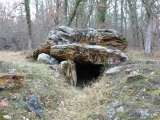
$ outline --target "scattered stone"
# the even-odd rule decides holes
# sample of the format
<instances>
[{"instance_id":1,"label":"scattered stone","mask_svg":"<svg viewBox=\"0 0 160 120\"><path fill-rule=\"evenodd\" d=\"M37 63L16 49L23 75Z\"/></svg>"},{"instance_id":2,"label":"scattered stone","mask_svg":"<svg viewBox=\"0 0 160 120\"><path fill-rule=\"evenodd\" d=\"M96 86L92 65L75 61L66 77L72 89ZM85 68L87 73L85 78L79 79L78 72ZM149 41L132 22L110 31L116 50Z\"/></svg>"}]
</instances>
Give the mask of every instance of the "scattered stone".
<instances>
[{"instance_id":1,"label":"scattered stone","mask_svg":"<svg viewBox=\"0 0 160 120\"><path fill-rule=\"evenodd\" d=\"M39 61L49 64L54 65L55 64L59 64L59 63L55 58L51 57L47 54L43 53L42 53L38 55L37 61Z\"/></svg>"},{"instance_id":2,"label":"scattered stone","mask_svg":"<svg viewBox=\"0 0 160 120\"><path fill-rule=\"evenodd\" d=\"M55 74L56 79L57 78L61 75L57 72Z\"/></svg>"},{"instance_id":3,"label":"scattered stone","mask_svg":"<svg viewBox=\"0 0 160 120\"><path fill-rule=\"evenodd\" d=\"M139 117L138 118L142 115L135 109L130 109L130 111L129 109L127 113L129 114L129 116Z\"/></svg>"},{"instance_id":4,"label":"scattered stone","mask_svg":"<svg viewBox=\"0 0 160 120\"><path fill-rule=\"evenodd\" d=\"M132 71L127 78L126 83L132 83L141 79L144 78L143 75L142 76L139 72L139 70L135 70L137 71Z\"/></svg>"},{"instance_id":5,"label":"scattered stone","mask_svg":"<svg viewBox=\"0 0 160 120\"><path fill-rule=\"evenodd\" d=\"M151 118L152 116L148 113L146 112L141 110L140 113L140 118L142 119Z\"/></svg>"},{"instance_id":6,"label":"scattered stone","mask_svg":"<svg viewBox=\"0 0 160 120\"><path fill-rule=\"evenodd\" d=\"M111 75L119 73L123 68L122 66L117 66L119 67L115 67L111 68L104 73L107 75Z\"/></svg>"},{"instance_id":7,"label":"scattered stone","mask_svg":"<svg viewBox=\"0 0 160 120\"><path fill-rule=\"evenodd\" d=\"M76 69L75 63L71 60L67 60L69 61L62 61L61 64L61 70L62 76L63 74L68 84L69 83L71 85L76 86L77 82L77 78Z\"/></svg>"},{"instance_id":8,"label":"scattered stone","mask_svg":"<svg viewBox=\"0 0 160 120\"><path fill-rule=\"evenodd\" d=\"M151 72L150 75L155 75L155 72Z\"/></svg>"},{"instance_id":9,"label":"scattered stone","mask_svg":"<svg viewBox=\"0 0 160 120\"><path fill-rule=\"evenodd\" d=\"M132 71L132 69L126 69L125 72L126 74L130 74Z\"/></svg>"},{"instance_id":10,"label":"scattered stone","mask_svg":"<svg viewBox=\"0 0 160 120\"><path fill-rule=\"evenodd\" d=\"M139 80L144 78L144 76L140 74L135 74L137 75L129 75L127 78L126 83L132 83Z\"/></svg>"},{"instance_id":11,"label":"scattered stone","mask_svg":"<svg viewBox=\"0 0 160 120\"><path fill-rule=\"evenodd\" d=\"M20 87L24 85L25 85L25 83L24 74L18 74L14 73L16 74L1 74L0 77L0 89L10 88L15 87Z\"/></svg>"},{"instance_id":12,"label":"scattered stone","mask_svg":"<svg viewBox=\"0 0 160 120\"><path fill-rule=\"evenodd\" d=\"M121 106L122 106L123 102L122 104L122 101L118 101L114 103L111 105L111 106L115 108L117 108Z\"/></svg>"},{"instance_id":13,"label":"scattered stone","mask_svg":"<svg viewBox=\"0 0 160 120\"><path fill-rule=\"evenodd\" d=\"M158 62L154 60L148 60L147 59L146 64L157 64Z\"/></svg>"},{"instance_id":14,"label":"scattered stone","mask_svg":"<svg viewBox=\"0 0 160 120\"><path fill-rule=\"evenodd\" d=\"M3 115L3 119L4 118L8 120L12 119L11 118L11 116L7 115Z\"/></svg>"},{"instance_id":15,"label":"scattered stone","mask_svg":"<svg viewBox=\"0 0 160 120\"><path fill-rule=\"evenodd\" d=\"M23 120L28 120L30 119L24 116L22 116L23 118Z\"/></svg>"},{"instance_id":16,"label":"scattered stone","mask_svg":"<svg viewBox=\"0 0 160 120\"><path fill-rule=\"evenodd\" d=\"M11 95L10 97L12 100L16 100L17 98L18 97L12 94Z\"/></svg>"},{"instance_id":17,"label":"scattered stone","mask_svg":"<svg viewBox=\"0 0 160 120\"><path fill-rule=\"evenodd\" d=\"M32 94L29 100L27 105L30 111L33 111L37 116L41 118L42 117L43 109L44 109L42 103L41 105L38 99L38 95L37 94L33 94L33 96Z\"/></svg>"},{"instance_id":18,"label":"scattered stone","mask_svg":"<svg viewBox=\"0 0 160 120\"><path fill-rule=\"evenodd\" d=\"M133 76L139 75L139 72L141 71L137 70L135 71L133 71L128 75Z\"/></svg>"},{"instance_id":19,"label":"scattered stone","mask_svg":"<svg viewBox=\"0 0 160 120\"><path fill-rule=\"evenodd\" d=\"M119 112L124 112L124 107L122 106L118 108L115 110Z\"/></svg>"},{"instance_id":20,"label":"scattered stone","mask_svg":"<svg viewBox=\"0 0 160 120\"><path fill-rule=\"evenodd\" d=\"M10 74L13 73L17 72L17 70L18 69L12 68L8 70Z\"/></svg>"},{"instance_id":21,"label":"scattered stone","mask_svg":"<svg viewBox=\"0 0 160 120\"><path fill-rule=\"evenodd\" d=\"M7 98L4 98L4 99L0 101L0 107L1 109L9 107L8 106L8 102Z\"/></svg>"},{"instance_id":22,"label":"scattered stone","mask_svg":"<svg viewBox=\"0 0 160 120\"><path fill-rule=\"evenodd\" d=\"M110 116L113 116L115 114L115 110L116 109L112 108L106 113Z\"/></svg>"}]
</instances>

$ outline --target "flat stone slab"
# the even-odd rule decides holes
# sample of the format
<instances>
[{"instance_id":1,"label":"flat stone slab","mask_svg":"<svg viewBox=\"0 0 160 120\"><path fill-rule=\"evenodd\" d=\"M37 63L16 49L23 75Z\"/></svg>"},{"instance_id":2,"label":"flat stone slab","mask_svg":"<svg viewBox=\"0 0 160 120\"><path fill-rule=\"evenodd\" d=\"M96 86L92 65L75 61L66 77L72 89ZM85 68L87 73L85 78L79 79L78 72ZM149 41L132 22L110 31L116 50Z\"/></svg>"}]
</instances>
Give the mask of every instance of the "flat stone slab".
<instances>
[{"instance_id":1,"label":"flat stone slab","mask_svg":"<svg viewBox=\"0 0 160 120\"><path fill-rule=\"evenodd\" d=\"M16 86L20 87L25 84L25 76L23 74L19 74L13 73L15 74L0 74L0 89L10 88L14 87L18 87Z\"/></svg>"},{"instance_id":2,"label":"flat stone slab","mask_svg":"<svg viewBox=\"0 0 160 120\"><path fill-rule=\"evenodd\" d=\"M57 59L63 60L67 60L69 59L79 63L86 64L90 64L101 65L108 64L108 59L113 59L114 62L116 58L117 63L118 62L123 62L127 60L128 60L128 56L119 50L115 49L111 49L104 47L96 45L91 45L73 44L69 44L67 45L58 45L52 46L50 51L50 55Z\"/></svg>"}]
</instances>

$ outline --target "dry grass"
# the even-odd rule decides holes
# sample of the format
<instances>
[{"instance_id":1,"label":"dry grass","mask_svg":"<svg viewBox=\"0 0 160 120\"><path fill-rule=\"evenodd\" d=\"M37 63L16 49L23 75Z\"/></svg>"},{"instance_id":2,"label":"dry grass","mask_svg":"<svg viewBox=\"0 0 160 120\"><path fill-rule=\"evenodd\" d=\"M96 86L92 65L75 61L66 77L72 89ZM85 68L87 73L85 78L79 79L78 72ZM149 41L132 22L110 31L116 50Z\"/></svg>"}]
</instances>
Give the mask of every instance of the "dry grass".
<instances>
[{"instance_id":1,"label":"dry grass","mask_svg":"<svg viewBox=\"0 0 160 120\"><path fill-rule=\"evenodd\" d=\"M155 54L149 55L144 54L144 51L141 51L130 49L127 50L127 55L129 55L130 59L134 61L140 61L153 60L160 60L160 53L158 52L153 53Z\"/></svg>"},{"instance_id":2,"label":"dry grass","mask_svg":"<svg viewBox=\"0 0 160 120\"><path fill-rule=\"evenodd\" d=\"M132 106L129 103L133 98L138 100L142 93L137 93L137 96L130 96L131 93L138 89L141 90L141 86L145 86L144 83L141 83L130 86L130 91L123 87L126 86L125 80L126 76L122 71L122 74L117 75L109 77L104 76L100 81L95 83L92 87L86 87L83 89L73 87L64 82L65 81L63 77L55 78L54 72L48 69L49 65L42 64L34 61L30 61L26 59L27 53L21 52L16 52L0 51L0 61L4 61L7 62L12 63L12 67L18 68L18 72L26 73L26 79L27 85L14 93L18 98L14 101L10 100L8 109L6 109L7 114L11 115L14 120L22 119L24 115L31 120L39 120L34 114L30 113L26 107L27 101L24 100L24 98L28 98L31 94L37 93L39 96L41 101L44 105L45 109L44 110L43 118L41 119L48 120L103 120L108 119L107 112L110 108L110 104L117 101L122 100L126 101L126 104L134 107L138 107L135 104L138 104L136 101ZM144 61L150 59L155 60L159 60L160 56L158 53L154 55L154 58L145 56L142 52L138 52L130 50L126 53L129 54L132 61ZM124 120L131 119L125 114L119 114L121 119L126 119ZM139 101L142 107L149 103L146 101ZM146 86L151 83L145 82ZM4 91L1 95L7 94ZM135 90L133 86L138 86ZM126 105L126 110L129 109ZM10 68L6 68L6 70ZM11 92L13 91L8 91Z\"/></svg>"}]
</instances>

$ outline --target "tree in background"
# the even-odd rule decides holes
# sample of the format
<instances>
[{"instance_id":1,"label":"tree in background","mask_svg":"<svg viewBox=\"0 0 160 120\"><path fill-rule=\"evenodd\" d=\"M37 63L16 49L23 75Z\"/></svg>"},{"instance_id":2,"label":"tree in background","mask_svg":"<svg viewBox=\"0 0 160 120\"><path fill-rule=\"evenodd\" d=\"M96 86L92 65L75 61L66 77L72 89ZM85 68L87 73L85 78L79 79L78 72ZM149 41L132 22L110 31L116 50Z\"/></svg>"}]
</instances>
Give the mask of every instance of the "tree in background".
<instances>
[{"instance_id":1,"label":"tree in background","mask_svg":"<svg viewBox=\"0 0 160 120\"><path fill-rule=\"evenodd\" d=\"M147 27L146 38L145 50L145 54L151 54L152 52L151 47L151 43L153 39L153 26L154 18L154 14L155 0L142 0L143 3L145 7L146 11L147 19L147 25L148 23Z\"/></svg>"},{"instance_id":2,"label":"tree in background","mask_svg":"<svg viewBox=\"0 0 160 120\"><path fill-rule=\"evenodd\" d=\"M26 19L28 27L29 40L28 49L31 50L32 48L32 29L31 20L30 9L30 5L29 7L30 3L30 0L24 0L25 9L26 15Z\"/></svg>"},{"instance_id":3,"label":"tree in background","mask_svg":"<svg viewBox=\"0 0 160 120\"><path fill-rule=\"evenodd\" d=\"M1 40L3 44L7 44L2 46L13 46L18 43L17 47L13 47L19 50L22 49L28 49L35 48L45 41L49 31L57 26L62 25L67 25L71 27L79 29L94 28L105 28L114 29L118 31L123 34L126 38L128 42L128 47L133 49L144 50L146 54L150 54L153 47L153 52L160 50L160 30L159 26L160 22L160 1L158 0L23 0L26 5L19 5L19 2L15 2L13 5L13 1L6 2L5 4L0 3L0 36L5 39ZM5 41L9 41L11 45L8 44L9 42L5 43ZM28 41L28 35L29 37L29 44ZM32 16L32 22L31 19L31 14Z\"/></svg>"},{"instance_id":4,"label":"tree in background","mask_svg":"<svg viewBox=\"0 0 160 120\"><path fill-rule=\"evenodd\" d=\"M105 22L106 18L106 1L108 0L100 0L100 1L97 6L97 16L98 24L102 24ZM100 25L100 26L101 26L102 25Z\"/></svg>"}]
</instances>

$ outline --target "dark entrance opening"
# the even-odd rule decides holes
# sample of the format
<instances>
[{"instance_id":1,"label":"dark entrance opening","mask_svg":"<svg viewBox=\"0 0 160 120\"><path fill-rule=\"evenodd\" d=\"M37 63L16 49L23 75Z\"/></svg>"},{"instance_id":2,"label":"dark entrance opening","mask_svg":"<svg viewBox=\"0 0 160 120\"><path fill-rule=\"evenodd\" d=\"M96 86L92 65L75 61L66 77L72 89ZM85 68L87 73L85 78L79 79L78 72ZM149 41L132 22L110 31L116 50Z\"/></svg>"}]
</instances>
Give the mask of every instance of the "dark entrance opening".
<instances>
[{"instance_id":1,"label":"dark entrance opening","mask_svg":"<svg viewBox=\"0 0 160 120\"><path fill-rule=\"evenodd\" d=\"M86 86L91 86L95 81L96 83L96 79L100 76L101 72L103 66L101 65L96 65L84 64L76 63L77 80L77 87L81 87L82 88Z\"/></svg>"}]
</instances>

